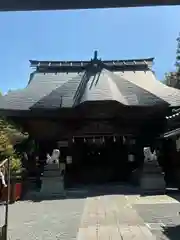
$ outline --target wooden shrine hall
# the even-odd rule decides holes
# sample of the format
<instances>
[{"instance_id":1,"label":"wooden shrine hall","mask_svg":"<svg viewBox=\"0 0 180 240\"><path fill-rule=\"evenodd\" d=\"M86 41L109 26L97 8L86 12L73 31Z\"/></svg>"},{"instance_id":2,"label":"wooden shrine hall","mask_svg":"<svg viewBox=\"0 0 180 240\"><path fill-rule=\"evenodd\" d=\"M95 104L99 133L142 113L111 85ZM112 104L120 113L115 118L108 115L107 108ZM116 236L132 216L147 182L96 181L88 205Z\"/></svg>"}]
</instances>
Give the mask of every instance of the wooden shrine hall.
<instances>
[{"instance_id":1,"label":"wooden shrine hall","mask_svg":"<svg viewBox=\"0 0 180 240\"><path fill-rule=\"evenodd\" d=\"M21 126L38 145L38 151L45 153L51 153L54 148L60 148L61 152L61 158L65 160L67 155L72 155L72 165L67 170L72 181L82 182L127 181L133 170L143 165L143 147L152 145L157 137L164 132L167 122L166 116L171 115L172 109L180 107L180 91L176 89L166 86L156 79L155 73L152 70L153 58L143 59L119 60L101 60L95 51L93 58L88 61L45 61L29 60L33 70L27 85L24 89L12 91L0 98L0 114L10 118L15 122ZM127 159L129 154L136 156L132 161Z\"/></svg>"}]
</instances>

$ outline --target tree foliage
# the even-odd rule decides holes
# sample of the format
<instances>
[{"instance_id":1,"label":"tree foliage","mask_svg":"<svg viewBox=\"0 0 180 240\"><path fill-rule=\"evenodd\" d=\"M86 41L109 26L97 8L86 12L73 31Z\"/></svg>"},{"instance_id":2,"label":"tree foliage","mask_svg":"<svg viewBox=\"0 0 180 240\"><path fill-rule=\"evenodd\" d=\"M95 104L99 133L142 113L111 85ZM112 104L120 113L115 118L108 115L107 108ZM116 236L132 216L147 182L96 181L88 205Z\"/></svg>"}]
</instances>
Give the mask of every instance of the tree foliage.
<instances>
[{"instance_id":1,"label":"tree foliage","mask_svg":"<svg viewBox=\"0 0 180 240\"><path fill-rule=\"evenodd\" d=\"M18 155L14 149L13 145L13 141L14 139L18 139L21 137L23 140L23 134L21 134L21 133L13 123L2 117L0 119L0 162L8 158L10 159L10 168L12 172L15 172L20 171L21 167L21 157L19 156ZM0 99L2 95L0 91Z\"/></svg>"},{"instance_id":2,"label":"tree foliage","mask_svg":"<svg viewBox=\"0 0 180 240\"><path fill-rule=\"evenodd\" d=\"M176 63L175 64L177 72L180 73L180 32L179 35L177 39L177 44L176 59Z\"/></svg>"},{"instance_id":3,"label":"tree foliage","mask_svg":"<svg viewBox=\"0 0 180 240\"><path fill-rule=\"evenodd\" d=\"M0 161L3 160L8 157L12 156L14 153L13 147L6 131L6 129L7 123L2 119L0 119Z\"/></svg>"},{"instance_id":4,"label":"tree foliage","mask_svg":"<svg viewBox=\"0 0 180 240\"><path fill-rule=\"evenodd\" d=\"M165 78L164 83L168 86L173 87L179 89L180 89L180 76L178 72L174 71L175 72L170 72L165 74Z\"/></svg>"},{"instance_id":5,"label":"tree foliage","mask_svg":"<svg viewBox=\"0 0 180 240\"><path fill-rule=\"evenodd\" d=\"M180 89L180 32L179 35L177 39L176 38L177 42L176 58L175 62L176 70L174 72L170 72L165 74L165 78L164 83L169 86L172 87Z\"/></svg>"},{"instance_id":6,"label":"tree foliage","mask_svg":"<svg viewBox=\"0 0 180 240\"><path fill-rule=\"evenodd\" d=\"M12 144L11 138L7 129L11 126L5 119L1 118L0 121L0 162L8 158L10 159L10 168L12 172L16 172L21 170L21 157L16 153Z\"/></svg>"}]
</instances>

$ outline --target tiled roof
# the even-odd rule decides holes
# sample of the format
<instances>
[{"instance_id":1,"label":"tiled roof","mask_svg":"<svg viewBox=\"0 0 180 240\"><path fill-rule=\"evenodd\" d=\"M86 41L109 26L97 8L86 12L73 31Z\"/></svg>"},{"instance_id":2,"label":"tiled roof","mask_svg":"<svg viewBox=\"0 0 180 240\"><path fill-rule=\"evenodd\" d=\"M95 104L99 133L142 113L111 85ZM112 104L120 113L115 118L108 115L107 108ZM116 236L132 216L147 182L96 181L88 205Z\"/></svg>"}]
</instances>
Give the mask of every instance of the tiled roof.
<instances>
[{"instance_id":1,"label":"tiled roof","mask_svg":"<svg viewBox=\"0 0 180 240\"><path fill-rule=\"evenodd\" d=\"M180 128L177 128L175 129L165 133L160 137L162 138L168 138L175 137L180 135Z\"/></svg>"},{"instance_id":2,"label":"tiled roof","mask_svg":"<svg viewBox=\"0 0 180 240\"><path fill-rule=\"evenodd\" d=\"M80 104L87 101L96 101L113 100L118 102L121 104L131 106L151 106L157 104L168 104L171 106L180 106L180 91L166 86L157 80L153 72L151 71L150 66L152 63L152 59L143 60L113 61L100 61L96 64L89 62L45 62L31 61L31 63L36 68L35 72L31 75L31 79L28 85L25 89L10 92L4 96L2 101L0 101L0 109L13 110L27 110L35 108L51 109L64 108L69 108ZM58 67L54 65L58 63Z\"/></svg>"},{"instance_id":3,"label":"tiled roof","mask_svg":"<svg viewBox=\"0 0 180 240\"><path fill-rule=\"evenodd\" d=\"M102 69L102 71L94 76L91 77L87 83L86 87L82 90L83 94L81 99L79 103L87 101L93 101L100 100L98 101L109 100L113 100L118 102L124 105L133 106L139 106L139 105L143 106L159 104L163 103L164 101L149 92L129 81L123 76L118 75L118 72L116 73L111 72L105 69Z\"/></svg>"}]
</instances>

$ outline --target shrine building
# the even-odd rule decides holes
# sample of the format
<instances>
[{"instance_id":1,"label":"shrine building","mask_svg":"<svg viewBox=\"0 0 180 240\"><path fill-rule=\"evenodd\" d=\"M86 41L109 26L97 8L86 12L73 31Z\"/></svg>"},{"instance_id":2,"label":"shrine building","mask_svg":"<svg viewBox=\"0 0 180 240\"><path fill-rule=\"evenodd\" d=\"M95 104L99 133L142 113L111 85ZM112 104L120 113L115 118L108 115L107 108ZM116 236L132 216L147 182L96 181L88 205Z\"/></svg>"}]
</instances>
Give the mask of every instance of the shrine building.
<instances>
[{"instance_id":1,"label":"shrine building","mask_svg":"<svg viewBox=\"0 0 180 240\"><path fill-rule=\"evenodd\" d=\"M88 61L47 61L29 60L33 70L30 76L27 86L23 89L12 91L8 93L0 98L0 115L8 117L21 126L25 132L28 132L30 137L35 140L39 147L39 152L51 153L54 148L60 148L61 152L61 157L65 159L67 155L72 155L72 164L67 173L72 180L81 183L113 181L127 181L130 177L133 170L141 166L144 158L142 150L144 146L151 146L157 137L164 133L167 125L167 116L172 114L172 109L180 108L180 91L165 85L156 79L156 75L152 69L153 58L143 59L117 60L99 60L96 50L93 58ZM127 159L129 154L133 154L136 157L132 161Z\"/></svg>"}]
</instances>

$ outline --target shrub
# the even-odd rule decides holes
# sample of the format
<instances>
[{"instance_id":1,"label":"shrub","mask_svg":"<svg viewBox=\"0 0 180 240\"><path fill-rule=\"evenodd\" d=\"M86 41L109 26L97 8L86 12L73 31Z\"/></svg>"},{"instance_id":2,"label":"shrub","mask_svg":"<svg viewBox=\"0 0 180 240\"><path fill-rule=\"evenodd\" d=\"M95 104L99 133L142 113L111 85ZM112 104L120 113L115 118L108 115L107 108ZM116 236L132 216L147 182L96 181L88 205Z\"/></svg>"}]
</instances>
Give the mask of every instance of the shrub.
<instances>
[{"instance_id":1,"label":"shrub","mask_svg":"<svg viewBox=\"0 0 180 240\"><path fill-rule=\"evenodd\" d=\"M0 160L4 160L4 159L9 157L13 155L14 154L14 150L12 144L11 144L7 135L4 131L0 131Z\"/></svg>"},{"instance_id":2,"label":"shrub","mask_svg":"<svg viewBox=\"0 0 180 240\"><path fill-rule=\"evenodd\" d=\"M13 155L15 156L11 156L10 159L10 167L11 173L20 173L22 168L22 165L21 160L19 156Z\"/></svg>"},{"instance_id":3,"label":"shrub","mask_svg":"<svg viewBox=\"0 0 180 240\"><path fill-rule=\"evenodd\" d=\"M12 144L11 143L10 137L8 132L7 130L8 122L3 119L0 119L0 162L8 158L10 158L10 162L11 172L15 173L16 172L21 171L21 158L15 154L15 152Z\"/></svg>"}]
</instances>

